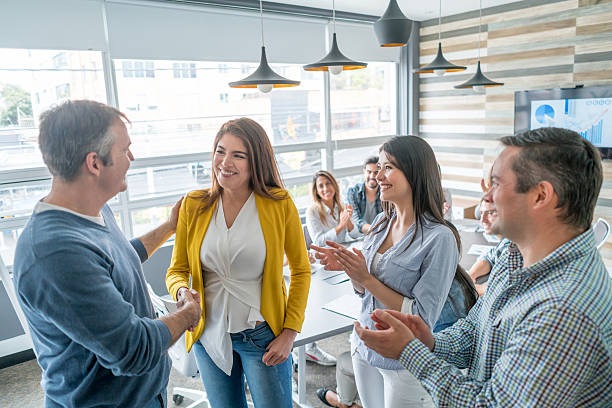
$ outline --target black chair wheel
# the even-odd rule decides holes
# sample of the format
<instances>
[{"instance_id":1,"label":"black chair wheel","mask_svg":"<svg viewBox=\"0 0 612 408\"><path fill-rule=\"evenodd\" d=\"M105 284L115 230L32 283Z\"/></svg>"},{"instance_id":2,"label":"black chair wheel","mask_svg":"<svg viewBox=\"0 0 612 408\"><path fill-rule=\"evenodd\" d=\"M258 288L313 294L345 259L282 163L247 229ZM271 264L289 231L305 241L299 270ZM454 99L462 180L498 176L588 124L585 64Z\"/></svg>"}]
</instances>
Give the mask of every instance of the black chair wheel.
<instances>
[{"instance_id":1,"label":"black chair wheel","mask_svg":"<svg viewBox=\"0 0 612 408\"><path fill-rule=\"evenodd\" d=\"M174 403L177 405L179 405L183 402L184 398L182 395L178 394L174 394L172 398Z\"/></svg>"}]
</instances>

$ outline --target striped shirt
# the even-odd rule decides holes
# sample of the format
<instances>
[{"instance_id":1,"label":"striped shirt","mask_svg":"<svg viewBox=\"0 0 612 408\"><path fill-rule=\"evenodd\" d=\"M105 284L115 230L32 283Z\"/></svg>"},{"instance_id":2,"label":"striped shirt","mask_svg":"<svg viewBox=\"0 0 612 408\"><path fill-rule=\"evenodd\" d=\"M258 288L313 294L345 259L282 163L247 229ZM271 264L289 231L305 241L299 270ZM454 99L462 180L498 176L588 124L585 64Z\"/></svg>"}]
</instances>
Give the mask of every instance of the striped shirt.
<instances>
[{"instance_id":1,"label":"striped shirt","mask_svg":"<svg viewBox=\"0 0 612 408\"><path fill-rule=\"evenodd\" d=\"M612 281L595 247L592 229L564 244L540 261L523 269L523 259L516 245L510 242L495 264L487 290L467 316L448 329L434 335L435 345L433 354L418 340L411 341L401 353L400 362L419 379L439 407L612 407ZM467 376L460 372L460 368L468 368Z\"/></svg>"}]
</instances>

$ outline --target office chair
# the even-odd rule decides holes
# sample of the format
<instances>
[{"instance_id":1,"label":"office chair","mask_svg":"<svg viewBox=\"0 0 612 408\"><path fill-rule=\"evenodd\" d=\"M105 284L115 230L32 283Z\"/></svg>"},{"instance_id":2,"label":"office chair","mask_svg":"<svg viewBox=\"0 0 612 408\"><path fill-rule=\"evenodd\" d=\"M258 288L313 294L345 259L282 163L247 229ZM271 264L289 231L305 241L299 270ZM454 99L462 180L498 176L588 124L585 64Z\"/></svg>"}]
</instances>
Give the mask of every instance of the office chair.
<instances>
[{"instance_id":1,"label":"office chair","mask_svg":"<svg viewBox=\"0 0 612 408\"><path fill-rule=\"evenodd\" d=\"M312 244L312 240L310 236L306 225L303 225L303 232L307 249L310 249L310 245Z\"/></svg>"},{"instance_id":2,"label":"office chair","mask_svg":"<svg viewBox=\"0 0 612 408\"><path fill-rule=\"evenodd\" d=\"M26 347L33 348L33 346L29 329L25 316L18 302L13 284L7 268L1 256L0 257L0 278L5 287L7 294L22 327L24 331L27 342Z\"/></svg>"},{"instance_id":3,"label":"office chair","mask_svg":"<svg viewBox=\"0 0 612 408\"><path fill-rule=\"evenodd\" d=\"M185 334L183 334L179 340L168 349L168 353L172 361L172 366L182 374L188 377L195 377L200 375L196 363L194 354L186 351L185 344ZM197 407L206 408L210 407L206 392L194 389L178 387L174 387L172 391L172 400L176 405L180 405L186 397L194 402L189 405L184 408L195 408ZM157 318L168 314L176 310L176 304L170 295L158 296L153 290L149 283L147 283L148 290ZM254 408L252 403L248 401L248 408Z\"/></svg>"},{"instance_id":4,"label":"office chair","mask_svg":"<svg viewBox=\"0 0 612 408\"><path fill-rule=\"evenodd\" d=\"M602 218L600 218L592 225L596 246L599 250L605 243L610 232L610 226L608 222Z\"/></svg>"}]
</instances>

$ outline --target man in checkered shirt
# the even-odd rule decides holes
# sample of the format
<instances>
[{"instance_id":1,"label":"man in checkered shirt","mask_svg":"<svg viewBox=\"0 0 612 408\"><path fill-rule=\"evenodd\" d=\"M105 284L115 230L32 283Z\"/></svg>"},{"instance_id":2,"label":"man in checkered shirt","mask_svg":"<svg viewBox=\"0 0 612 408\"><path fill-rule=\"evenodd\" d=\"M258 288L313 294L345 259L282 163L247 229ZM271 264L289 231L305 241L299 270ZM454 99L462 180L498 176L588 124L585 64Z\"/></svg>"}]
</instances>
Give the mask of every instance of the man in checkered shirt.
<instances>
[{"instance_id":1,"label":"man in checkered shirt","mask_svg":"<svg viewBox=\"0 0 612 408\"><path fill-rule=\"evenodd\" d=\"M383 356L397 359L420 380L439 407L612 407L612 281L595 246L591 224L594 210L602 182L602 167L599 152L576 132L557 128L543 128L500 139L505 147L492 167L492 186L484 198L497 208L497 218L493 224L493 233L509 238L500 243L499 254L489 279L488 289L466 317L447 329L434 335L419 317L390 311L376 310L373 315L378 330L369 330L356 324L356 330L365 343Z\"/></svg>"}]
</instances>

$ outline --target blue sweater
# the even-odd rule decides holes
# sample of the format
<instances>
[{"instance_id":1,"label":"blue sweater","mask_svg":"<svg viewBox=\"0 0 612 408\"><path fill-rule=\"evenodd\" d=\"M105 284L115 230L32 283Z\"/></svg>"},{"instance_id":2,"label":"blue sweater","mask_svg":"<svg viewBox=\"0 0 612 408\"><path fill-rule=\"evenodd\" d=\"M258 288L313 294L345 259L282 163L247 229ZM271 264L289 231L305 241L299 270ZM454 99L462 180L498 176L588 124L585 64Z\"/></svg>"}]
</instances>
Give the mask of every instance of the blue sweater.
<instances>
[{"instance_id":1,"label":"blue sweater","mask_svg":"<svg viewBox=\"0 0 612 408\"><path fill-rule=\"evenodd\" d=\"M43 372L41 383L46 395L45 407L141 407L150 403L166 388L170 369L170 361L166 351L170 343L170 333L166 325L155 317L142 270L141 264L147 257L145 248L139 240L128 241L119 229L109 208L105 206L102 211L106 226L102 226L78 216L63 211L51 210L32 215L17 243L14 266L14 282L18 298L29 324L36 355Z\"/></svg>"}]
</instances>

